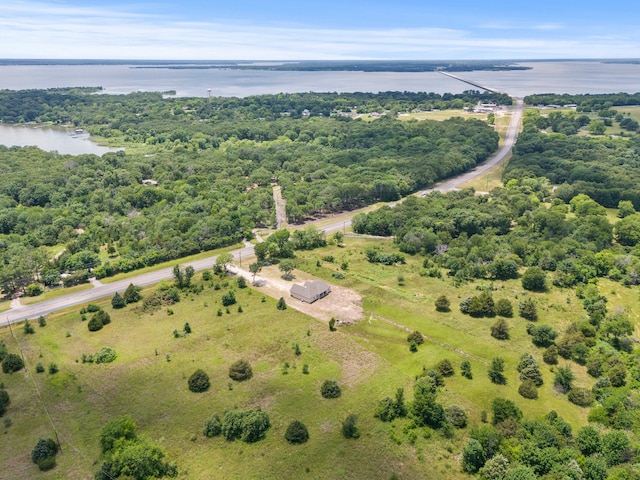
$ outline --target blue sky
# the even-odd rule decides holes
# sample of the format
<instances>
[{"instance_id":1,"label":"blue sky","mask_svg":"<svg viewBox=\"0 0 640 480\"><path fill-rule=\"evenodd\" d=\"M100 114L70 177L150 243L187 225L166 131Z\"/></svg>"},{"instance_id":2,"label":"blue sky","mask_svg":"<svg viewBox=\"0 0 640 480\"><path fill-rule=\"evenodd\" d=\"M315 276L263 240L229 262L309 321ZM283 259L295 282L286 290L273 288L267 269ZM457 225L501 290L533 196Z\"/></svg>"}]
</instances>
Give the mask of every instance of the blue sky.
<instances>
[{"instance_id":1,"label":"blue sky","mask_svg":"<svg viewBox=\"0 0 640 480\"><path fill-rule=\"evenodd\" d=\"M0 0L0 58L176 59L283 59L426 59L640 58L640 1L622 0L614 3L565 0L507 1L351 0L277 0L190 0L168 1L129 0Z\"/></svg>"}]
</instances>

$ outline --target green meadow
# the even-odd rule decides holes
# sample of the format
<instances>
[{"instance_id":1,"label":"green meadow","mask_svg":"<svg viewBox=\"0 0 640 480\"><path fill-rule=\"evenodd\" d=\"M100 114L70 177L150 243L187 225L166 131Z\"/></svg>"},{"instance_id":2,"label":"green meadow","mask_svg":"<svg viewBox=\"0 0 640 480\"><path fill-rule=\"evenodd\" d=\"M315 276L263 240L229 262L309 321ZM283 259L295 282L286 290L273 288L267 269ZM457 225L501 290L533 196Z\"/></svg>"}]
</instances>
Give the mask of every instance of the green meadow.
<instances>
[{"instance_id":1,"label":"green meadow","mask_svg":"<svg viewBox=\"0 0 640 480\"><path fill-rule=\"evenodd\" d=\"M111 314L112 322L97 332L89 332L79 312L80 307L48 316L45 328L33 323L36 334L27 335L20 324L0 332L10 352L22 351L28 369L0 378L11 395L0 458L5 478L91 478L101 464L98 437L101 425L120 415L131 415L143 436L162 446L169 460L178 463L178 478L338 478L464 478L459 457L471 426L480 424L483 411L490 411L491 400L498 396L514 400L527 417L538 417L554 409L576 429L585 424L588 410L577 407L553 389L553 370L542 361L542 351L532 345L523 318L508 318L511 339L500 342L489 335L493 319L476 319L459 313L458 302L490 283L473 283L457 288L449 280L420 277L420 257L408 257L406 266L386 266L368 263L362 251L373 243L391 251L391 241L347 238L343 249L333 246L298 254L297 267L317 276L350 288L362 295L364 317L359 323L330 332L327 324L292 309L277 310L276 300L265 296L257 289L234 289L238 303L225 310L220 297L236 284L232 279L204 282L202 293L183 294L180 302L146 314L138 304L114 311L108 297L98 303ZM404 387L406 399L411 400L414 377L444 358L451 361L456 371L437 396L443 406L460 405L469 416L469 427L455 431L451 439L427 428L408 430L409 419L385 424L372 416L378 401ZM494 299L508 298L515 304L526 295L533 295L538 303L539 321L560 330L586 315L573 291L554 288L545 294L524 293L518 280L492 283ZM204 419L230 409L260 408L268 413L272 425L265 439L253 444L203 436ZM537 401L519 397L516 363L525 350L532 353L542 368L544 382ZM62 445L55 470L40 473L28 455L39 437L54 437L54 427ZM610 308L631 308L637 301L637 292L601 279L600 292L608 297ZM296 447L283 439L287 425L293 420L300 420L309 428L310 441ZM507 386L493 385L487 377L487 366L497 354L506 360ZM253 366L254 376L246 382L234 382L227 376L230 364L244 358ZM187 378L199 367L211 377L211 388L203 394L189 392ZM119 356L110 364L82 363L82 355L95 353L103 347L113 348ZM341 436L341 423L349 413L357 415L360 438L347 440ZM318 390L325 379L336 379L343 390L340 399L323 399ZM427 339L414 354L408 350L407 333L418 329ZM571 362L577 386L591 386L584 367ZM437 313L433 301L444 293L451 302L451 312ZM463 359L472 362L473 379L462 378L458 370ZM193 333L176 338L173 330L181 332L188 321ZM337 281L331 274L340 270L346 278ZM60 369L56 374L47 373L52 362ZM333 254L334 263L319 260ZM38 362L47 371L35 373ZM349 264L345 271L338 268L344 261ZM214 281L226 286L215 290Z\"/></svg>"}]
</instances>

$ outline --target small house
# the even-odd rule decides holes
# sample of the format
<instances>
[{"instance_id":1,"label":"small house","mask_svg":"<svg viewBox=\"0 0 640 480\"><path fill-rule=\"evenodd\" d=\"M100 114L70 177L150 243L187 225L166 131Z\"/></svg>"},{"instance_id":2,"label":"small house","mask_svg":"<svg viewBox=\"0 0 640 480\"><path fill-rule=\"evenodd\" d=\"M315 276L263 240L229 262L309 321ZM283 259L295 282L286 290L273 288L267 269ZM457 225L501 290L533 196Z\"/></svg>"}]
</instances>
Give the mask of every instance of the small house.
<instances>
[{"instance_id":1,"label":"small house","mask_svg":"<svg viewBox=\"0 0 640 480\"><path fill-rule=\"evenodd\" d=\"M304 285L296 284L291 287L290 294L294 298L310 304L318 300L327 296L331 291L331 286L322 281L315 280L313 281L306 281Z\"/></svg>"}]
</instances>

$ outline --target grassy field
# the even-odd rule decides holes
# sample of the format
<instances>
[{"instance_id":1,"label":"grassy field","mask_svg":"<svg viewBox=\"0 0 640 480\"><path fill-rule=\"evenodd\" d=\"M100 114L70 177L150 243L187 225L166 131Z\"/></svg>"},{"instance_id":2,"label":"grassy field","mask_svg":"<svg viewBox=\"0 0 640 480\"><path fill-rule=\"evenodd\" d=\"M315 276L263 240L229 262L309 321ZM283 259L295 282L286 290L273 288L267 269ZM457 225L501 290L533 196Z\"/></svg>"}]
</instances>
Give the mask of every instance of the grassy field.
<instances>
[{"instance_id":1,"label":"grassy field","mask_svg":"<svg viewBox=\"0 0 640 480\"><path fill-rule=\"evenodd\" d=\"M226 313L220 301L228 287L215 290L209 282L202 293L183 296L182 302L149 314L134 306L114 311L108 297L99 303L112 315L112 323L97 332L89 332L78 308L48 316L46 326L27 336L17 325L14 338L6 328L0 334L11 352L22 350L29 370L1 377L13 400L5 417L11 418L11 426L5 425L0 457L5 479L42 478L90 479L100 464L97 436L102 424L118 415L130 414L138 424L140 433L161 445L178 465L180 479L278 479L282 478L387 479L396 474L399 478L454 479L470 478L460 471L459 460L469 429L457 430L451 440L429 429L418 429L414 440L407 433L408 420L384 423L372 417L377 401L403 387L410 401L414 376L444 358L451 360L457 373L448 379L438 398L443 405L459 404L468 414L470 427L479 424L482 411L490 411L490 401L497 396L514 400L527 416L541 416L554 409L576 428L585 423L588 410L577 407L552 389L553 369L542 362L542 350L533 347L523 319L510 318L511 340L499 342L488 334L494 319L475 319L459 313L458 303L488 281L455 288L450 280L420 277L421 257L409 257L402 267L368 264L362 251L373 244L392 250L391 242L347 237L344 249L333 246L298 254L298 267L321 278L352 288L362 295L365 318L359 323L331 333L325 324L291 309L278 311L274 300L253 289L236 290L237 303ZM251 445L202 435L203 421L214 413L223 414L226 409L260 407L269 413L272 425L265 440ZM553 289L547 294L524 293L518 280L492 284L494 298L510 298L517 310L517 301L530 294L537 299L540 321L561 330L569 323L586 316L572 290ZM516 364L523 351L530 351L539 362L544 379L537 402L519 397ZM40 474L28 456L38 438L53 436L52 424L57 430L63 447L56 469ZM638 292L601 279L600 292L609 298L608 308L634 308ZM282 438L289 421L302 420L310 430L310 442L293 447ZM253 365L254 377L245 383L233 383L227 375L229 365L242 357ZM493 385L486 376L487 365L496 354L505 358L507 386ZM190 393L186 379L198 368L206 370L212 381L212 388L204 394ZM119 354L114 364L82 364L82 354L92 354L108 345ZM341 423L348 413L356 413L362 438L347 441L340 433ZM326 400L318 392L324 379L336 379L344 389L340 399ZM406 336L417 329L428 338L415 354L409 352ZM435 312L434 301L441 294L448 295L452 309L446 313ZM571 363L577 386L591 385L583 367ZM460 377L458 367L464 359L472 362L473 380ZM54 362L61 370L54 375L34 372L38 362L47 367ZM344 260L349 263L343 281L330 276ZM173 330L181 330L187 321L194 332L184 338L174 338ZM316 262L327 255L334 255L336 263ZM300 345L301 355L295 356L293 344ZM304 363L309 366L309 375L301 373ZM37 401L36 386L44 402ZM637 311L632 320L639 322Z\"/></svg>"},{"instance_id":2,"label":"grassy field","mask_svg":"<svg viewBox=\"0 0 640 480\"><path fill-rule=\"evenodd\" d=\"M416 113L404 113L398 115L398 119L403 121L416 120L429 120L442 121L454 117L473 118L486 121L487 115L483 113L474 113L462 110L457 110L452 109L448 110L438 110Z\"/></svg>"}]
</instances>

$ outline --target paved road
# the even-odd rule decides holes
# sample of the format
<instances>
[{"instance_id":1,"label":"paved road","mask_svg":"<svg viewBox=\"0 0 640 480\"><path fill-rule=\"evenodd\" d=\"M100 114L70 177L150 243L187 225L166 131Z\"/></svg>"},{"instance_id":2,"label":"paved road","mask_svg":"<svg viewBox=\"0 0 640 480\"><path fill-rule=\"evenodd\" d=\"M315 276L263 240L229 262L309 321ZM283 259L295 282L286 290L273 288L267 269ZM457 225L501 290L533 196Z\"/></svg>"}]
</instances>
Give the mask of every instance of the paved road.
<instances>
[{"instance_id":1,"label":"paved road","mask_svg":"<svg viewBox=\"0 0 640 480\"><path fill-rule=\"evenodd\" d=\"M140 286L144 286L157 283L162 280L173 278L172 267L136 276L125 280L97 286L89 290L71 294L62 297L34 304L19 307L0 314L0 325L17 322L27 319L33 319L67 307L83 304L124 291L130 283ZM504 161L510 152L517 138L519 126L523 110L523 103L522 99L517 99L503 145L495 155L481 165L470 171L446 181L430 189L419 192L415 195L424 196L433 191L447 192L458 188L463 184L476 177L481 175L494 166ZM351 212L346 215L338 217L335 221L322 228L327 233L331 233L345 229L351 225L351 218L358 212ZM188 263L196 270L202 270L214 266L217 255ZM247 244L244 248L236 250L232 252L237 261L254 256L253 246Z\"/></svg>"}]
</instances>

